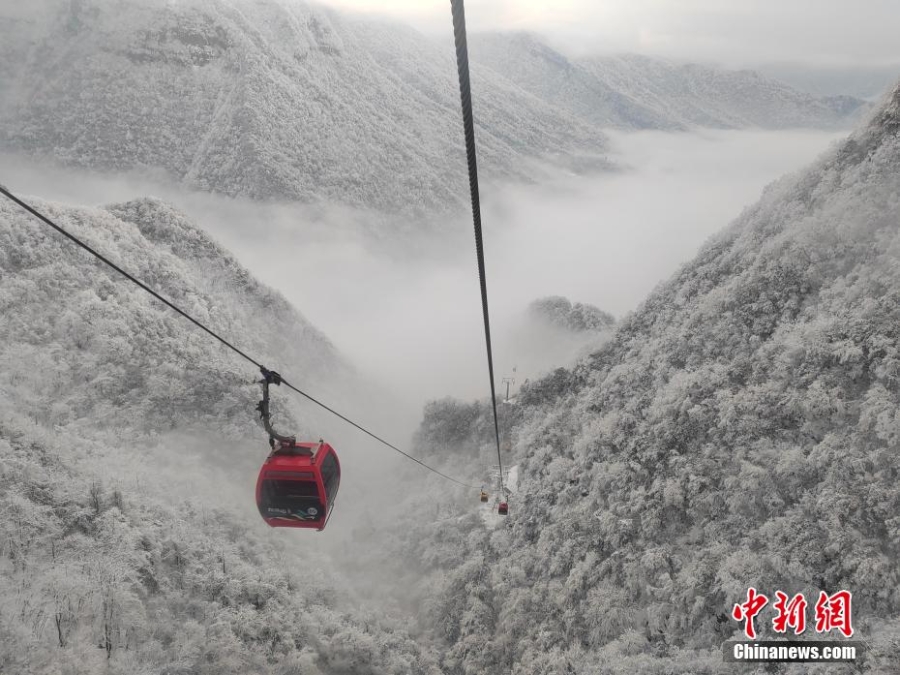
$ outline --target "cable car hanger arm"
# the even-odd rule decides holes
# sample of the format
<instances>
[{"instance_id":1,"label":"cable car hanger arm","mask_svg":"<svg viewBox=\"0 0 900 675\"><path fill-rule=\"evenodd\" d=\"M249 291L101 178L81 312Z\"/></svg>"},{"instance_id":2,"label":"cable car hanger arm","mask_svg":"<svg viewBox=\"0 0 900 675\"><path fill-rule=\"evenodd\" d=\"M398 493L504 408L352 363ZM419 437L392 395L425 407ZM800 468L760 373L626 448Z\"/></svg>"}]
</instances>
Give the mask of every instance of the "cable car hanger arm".
<instances>
[{"instance_id":1,"label":"cable car hanger arm","mask_svg":"<svg viewBox=\"0 0 900 675\"><path fill-rule=\"evenodd\" d=\"M296 447L296 437L281 435L275 431L271 424L271 415L269 405L269 388L270 384L280 385L283 381L282 377L277 372L269 370L263 366L259 366L263 377L261 382L263 393L263 398L258 404L256 409L259 413L265 429L269 436L269 440L270 446L274 448L277 440L283 446L292 447Z\"/></svg>"}]
</instances>

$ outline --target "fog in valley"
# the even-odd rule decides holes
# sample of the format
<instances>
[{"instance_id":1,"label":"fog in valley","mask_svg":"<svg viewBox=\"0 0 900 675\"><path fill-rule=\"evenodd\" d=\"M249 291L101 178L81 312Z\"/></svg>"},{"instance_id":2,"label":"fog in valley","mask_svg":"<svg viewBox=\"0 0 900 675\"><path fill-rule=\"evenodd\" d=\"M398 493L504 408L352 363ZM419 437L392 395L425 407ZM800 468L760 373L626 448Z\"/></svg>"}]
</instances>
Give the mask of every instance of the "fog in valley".
<instances>
[{"instance_id":1,"label":"fog in valley","mask_svg":"<svg viewBox=\"0 0 900 675\"><path fill-rule=\"evenodd\" d=\"M486 184L483 196L488 276L498 376L515 374L519 382L566 363L574 351L561 335L549 332L542 344L532 338L538 328L523 319L529 302L552 294L597 306L619 318L636 308L650 290L692 257L708 237L723 228L772 181L807 164L846 134L839 132L799 131L704 131L692 133L613 133L610 158L622 168L597 175L557 174L555 181L539 185ZM403 418L415 425L426 400L450 395L468 399L484 397L488 384L484 374L483 330L470 221L467 217L422 223L425 233L392 232L382 216L325 207L280 206L188 192L135 174L125 178L47 168L6 155L0 167L17 191L74 204L99 205L150 194L175 204L236 255L260 280L283 293L360 371L395 394L407 408ZM411 428L388 431L405 439ZM279 364L287 375L291 364Z\"/></svg>"}]
</instances>

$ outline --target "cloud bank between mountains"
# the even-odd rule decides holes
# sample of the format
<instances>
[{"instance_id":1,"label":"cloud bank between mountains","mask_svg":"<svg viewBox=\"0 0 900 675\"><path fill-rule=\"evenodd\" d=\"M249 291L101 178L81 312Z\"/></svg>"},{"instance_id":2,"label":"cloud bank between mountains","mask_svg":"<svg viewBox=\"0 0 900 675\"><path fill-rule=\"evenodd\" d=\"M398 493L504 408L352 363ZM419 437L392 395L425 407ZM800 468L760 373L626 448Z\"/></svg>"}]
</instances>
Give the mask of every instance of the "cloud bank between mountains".
<instances>
[{"instance_id":1,"label":"cloud bank between mountains","mask_svg":"<svg viewBox=\"0 0 900 675\"><path fill-rule=\"evenodd\" d=\"M539 348L523 334L522 312L533 299L554 294L593 304L620 317L638 306L652 288L689 260L706 238L721 229L775 177L804 165L841 135L823 132L715 132L688 134L647 133L614 135L615 158L628 168L621 172L593 177L558 175L556 182L538 188L509 185L485 192L486 251L498 377L518 366L519 381L568 358L570 349L550 343ZM484 396L482 325L470 222L467 215L429 228L429 239L394 234L381 238L364 232L365 212L256 203L184 191L137 175L113 177L40 168L7 155L0 158L1 175L17 177L10 188L69 203L104 204L152 194L175 204L236 255L260 280L279 290L361 370L393 388L408 405L411 424L424 400L449 394L471 398Z\"/></svg>"}]
</instances>

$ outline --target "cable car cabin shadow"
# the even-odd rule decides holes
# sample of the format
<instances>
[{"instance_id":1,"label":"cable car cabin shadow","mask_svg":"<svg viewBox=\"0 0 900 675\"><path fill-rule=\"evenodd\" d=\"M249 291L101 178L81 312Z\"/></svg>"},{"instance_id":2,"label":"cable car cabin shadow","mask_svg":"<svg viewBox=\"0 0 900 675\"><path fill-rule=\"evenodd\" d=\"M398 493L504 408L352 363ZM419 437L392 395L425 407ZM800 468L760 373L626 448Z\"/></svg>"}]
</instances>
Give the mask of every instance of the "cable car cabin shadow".
<instances>
[{"instance_id":1,"label":"cable car cabin shadow","mask_svg":"<svg viewBox=\"0 0 900 675\"><path fill-rule=\"evenodd\" d=\"M329 444L322 442L293 444L279 443L263 464L259 474L256 489L256 499L260 514L269 526L323 530L331 512L340 486L340 465L335 451Z\"/></svg>"}]
</instances>

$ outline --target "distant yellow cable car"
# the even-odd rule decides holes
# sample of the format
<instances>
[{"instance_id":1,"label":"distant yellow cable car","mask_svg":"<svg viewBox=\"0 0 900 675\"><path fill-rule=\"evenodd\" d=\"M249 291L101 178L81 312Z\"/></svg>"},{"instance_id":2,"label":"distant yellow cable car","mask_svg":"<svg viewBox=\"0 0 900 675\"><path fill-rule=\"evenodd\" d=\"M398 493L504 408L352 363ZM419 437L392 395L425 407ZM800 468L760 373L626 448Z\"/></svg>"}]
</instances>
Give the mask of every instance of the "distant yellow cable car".
<instances>
[{"instance_id":1,"label":"distant yellow cable car","mask_svg":"<svg viewBox=\"0 0 900 675\"><path fill-rule=\"evenodd\" d=\"M489 497L487 492L483 490L481 490L480 497L480 501L483 502L488 502Z\"/></svg>"}]
</instances>

